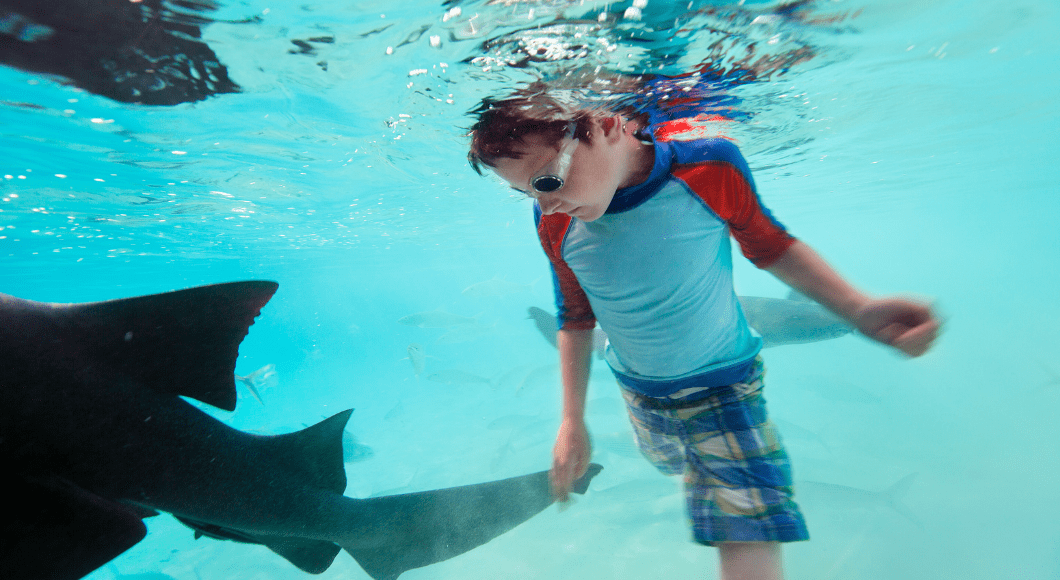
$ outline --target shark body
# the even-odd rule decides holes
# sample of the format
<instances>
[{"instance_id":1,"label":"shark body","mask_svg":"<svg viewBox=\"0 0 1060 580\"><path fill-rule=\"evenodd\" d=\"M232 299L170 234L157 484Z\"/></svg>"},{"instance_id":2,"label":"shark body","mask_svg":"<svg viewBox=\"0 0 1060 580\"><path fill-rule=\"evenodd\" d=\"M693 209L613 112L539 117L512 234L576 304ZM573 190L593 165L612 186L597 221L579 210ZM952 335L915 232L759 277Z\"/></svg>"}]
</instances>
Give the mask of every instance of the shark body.
<instances>
[{"instance_id":1,"label":"shark body","mask_svg":"<svg viewBox=\"0 0 1060 580\"><path fill-rule=\"evenodd\" d=\"M181 398L190 397L227 411L236 408L234 370L240 342L278 286L272 282L235 282L135 298L84 304L47 304L0 294L0 458L22 510L0 521L0 577L74 579L90 573L141 540L147 532L141 518L168 511L203 536L263 544L306 572L321 573L344 548L375 580L392 580L407 570L444 560L481 545L551 505L547 472L456 488L366 499L345 498L342 433L352 410L344 411L302 431L276 436L252 435L227 426ZM600 468L596 465L578 487L582 492Z\"/></svg>"},{"instance_id":2,"label":"shark body","mask_svg":"<svg viewBox=\"0 0 1060 580\"><path fill-rule=\"evenodd\" d=\"M789 298L776 298L749 296L739 296L739 301L749 325L763 337L763 348L793 344L802 344L838 338L850 333L853 329L849 324L820 305L793 293Z\"/></svg>"},{"instance_id":3,"label":"shark body","mask_svg":"<svg viewBox=\"0 0 1060 580\"><path fill-rule=\"evenodd\" d=\"M748 323L763 338L763 348L794 344L802 344L837 338L848 334L853 330L850 325L817 303L794 294L788 298L774 298L747 296L738 297ZM555 315L536 307L529 307L528 313L540 333L552 346L556 346L556 335L558 324ZM606 336L599 327L594 332L594 348L601 357Z\"/></svg>"}]
</instances>

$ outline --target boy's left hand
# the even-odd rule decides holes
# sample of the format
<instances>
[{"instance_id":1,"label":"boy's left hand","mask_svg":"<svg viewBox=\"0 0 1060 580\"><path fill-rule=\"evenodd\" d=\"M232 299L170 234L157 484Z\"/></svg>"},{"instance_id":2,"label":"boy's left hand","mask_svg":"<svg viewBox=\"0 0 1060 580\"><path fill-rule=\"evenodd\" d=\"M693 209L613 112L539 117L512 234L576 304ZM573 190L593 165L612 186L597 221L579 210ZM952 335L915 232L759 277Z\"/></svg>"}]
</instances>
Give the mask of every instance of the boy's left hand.
<instances>
[{"instance_id":1,"label":"boy's left hand","mask_svg":"<svg viewBox=\"0 0 1060 580\"><path fill-rule=\"evenodd\" d=\"M871 301L857 311L853 321L859 331L870 338L891 346L913 357L920 356L928 350L937 337L940 326L939 322L928 305L899 298L886 298Z\"/></svg>"}]
</instances>

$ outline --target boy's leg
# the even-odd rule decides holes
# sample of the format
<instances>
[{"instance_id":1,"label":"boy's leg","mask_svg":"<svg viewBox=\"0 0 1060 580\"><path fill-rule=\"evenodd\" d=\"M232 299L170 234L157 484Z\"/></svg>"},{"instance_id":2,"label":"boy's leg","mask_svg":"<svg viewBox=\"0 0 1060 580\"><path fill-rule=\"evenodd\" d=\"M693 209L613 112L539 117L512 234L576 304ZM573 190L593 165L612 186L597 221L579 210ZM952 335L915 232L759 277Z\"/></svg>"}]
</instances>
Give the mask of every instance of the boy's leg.
<instances>
[{"instance_id":1,"label":"boy's leg","mask_svg":"<svg viewBox=\"0 0 1060 580\"><path fill-rule=\"evenodd\" d=\"M768 419L762 392L762 368L759 363L747 380L716 391L703 407L680 410L679 414L692 413L683 423L689 438L685 479L688 508L695 539L701 543L719 547L725 580L736 578L772 579L781 577L779 542L806 540L808 536L803 518L792 496L792 477L789 460L775 427Z\"/></svg>"},{"instance_id":2,"label":"boy's leg","mask_svg":"<svg viewBox=\"0 0 1060 580\"><path fill-rule=\"evenodd\" d=\"M781 546L776 542L726 542L718 544L720 565L720 580L782 580L783 576L782 569Z\"/></svg>"},{"instance_id":3,"label":"boy's leg","mask_svg":"<svg viewBox=\"0 0 1060 580\"><path fill-rule=\"evenodd\" d=\"M667 427L672 421L662 413L642 406L644 398L634 394L626 389L621 390L626 401L628 414L634 433L635 440L642 455L662 473L666 475L679 475L685 473L686 451L678 433L670 431Z\"/></svg>"},{"instance_id":4,"label":"boy's leg","mask_svg":"<svg viewBox=\"0 0 1060 580\"><path fill-rule=\"evenodd\" d=\"M630 416L642 452L664 473L675 474L684 471L689 514L695 539L701 543L718 547L723 580L778 580L782 578L780 542L808 539L801 513L791 499L792 482L789 461L774 427L768 420L764 400L761 395L763 369L760 359L747 382L735 384L695 404L648 408L649 400L624 390Z\"/></svg>"}]
</instances>

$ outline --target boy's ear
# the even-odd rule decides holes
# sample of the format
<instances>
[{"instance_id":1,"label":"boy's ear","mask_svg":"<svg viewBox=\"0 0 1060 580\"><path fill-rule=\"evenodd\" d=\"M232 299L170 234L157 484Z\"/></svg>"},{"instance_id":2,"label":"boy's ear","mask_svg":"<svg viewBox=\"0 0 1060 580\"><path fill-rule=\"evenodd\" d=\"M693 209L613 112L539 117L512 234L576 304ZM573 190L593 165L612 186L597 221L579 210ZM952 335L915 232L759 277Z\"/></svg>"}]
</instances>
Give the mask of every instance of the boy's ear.
<instances>
[{"instance_id":1,"label":"boy's ear","mask_svg":"<svg viewBox=\"0 0 1060 580\"><path fill-rule=\"evenodd\" d=\"M621 138L623 130L623 125L621 116L617 115L612 115L612 116L595 119L595 122L599 124L603 132L604 137L609 141L616 141Z\"/></svg>"}]
</instances>

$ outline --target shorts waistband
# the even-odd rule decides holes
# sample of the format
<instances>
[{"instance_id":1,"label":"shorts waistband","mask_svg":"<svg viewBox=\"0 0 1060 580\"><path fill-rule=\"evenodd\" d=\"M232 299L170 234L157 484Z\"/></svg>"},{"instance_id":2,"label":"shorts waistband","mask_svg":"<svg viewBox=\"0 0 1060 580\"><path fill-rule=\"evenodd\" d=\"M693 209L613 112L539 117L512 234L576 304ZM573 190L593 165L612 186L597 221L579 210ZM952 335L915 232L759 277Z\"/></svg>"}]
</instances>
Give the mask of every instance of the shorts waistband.
<instances>
[{"instance_id":1,"label":"shorts waistband","mask_svg":"<svg viewBox=\"0 0 1060 580\"><path fill-rule=\"evenodd\" d=\"M699 374L675 379L650 379L631 376L612 367L611 369L616 378L624 387L633 392L653 398L662 398L686 389L702 388L707 389L721 387L743 381L752 373L756 364L760 364L760 358L756 356L747 360L738 362L723 368L713 370Z\"/></svg>"},{"instance_id":2,"label":"shorts waistband","mask_svg":"<svg viewBox=\"0 0 1060 580\"><path fill-rule=\"evenodd\" d=\"M764 364L761 356L757 356L749 362L748 367L739 378L728 383L720 385L714 384L697 389L693 389L682 396L652 396L638 391L619 381L619 384L625 392L634 399L639 406L654 410L676 410L699 406L706 400L713 397L718 397L725 399L734 396L732 387L743 383L752 384L761 379L764 373Z\"/></svg>"}]
</instances>

